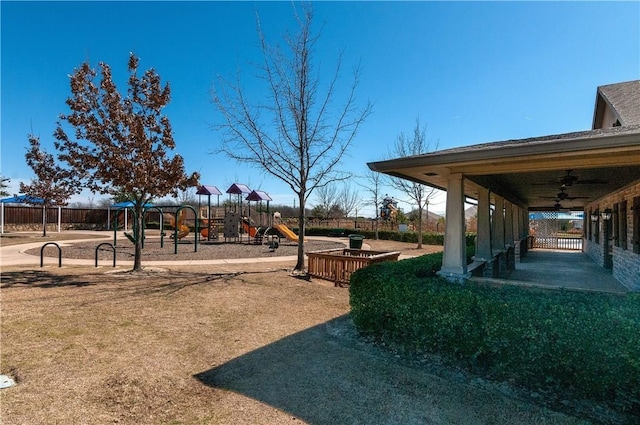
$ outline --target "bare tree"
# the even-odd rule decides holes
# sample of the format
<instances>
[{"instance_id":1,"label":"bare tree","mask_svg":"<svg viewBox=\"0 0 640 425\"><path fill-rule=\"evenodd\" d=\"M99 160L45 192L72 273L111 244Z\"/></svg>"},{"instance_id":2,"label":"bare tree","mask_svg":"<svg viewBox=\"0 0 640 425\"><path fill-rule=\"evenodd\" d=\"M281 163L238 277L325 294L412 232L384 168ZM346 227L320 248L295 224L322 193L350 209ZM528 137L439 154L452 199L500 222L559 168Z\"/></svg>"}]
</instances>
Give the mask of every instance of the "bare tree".
<instances>
[{"instance_id":1,"label":"bare tree","mask_svg":"<svg viewBox=\"0 0 640 425\"><path fill-rule=\"evenodd\" d=\"M198 206L198 200L196 196L195 190L192 186L179 191L176 198L178 205L183 205Z\"/></svg>"},{"instance_id":2,"label":"bare tree","mask_svg":"<svg viewBox=\"0 0 640 425\"><path fill-rule=\"evenodd\" d=\"M349 215L357 209L361 202L361 199L357 190L354 190L349 182L345 181L340 192L338 196L338 201L345 218L348 218Z\"/></svg>"},{"instance_id":3,"label":"bare tree","mask_svg":"<svg viewBox=\"0 0 640 425\"><path fill-rule=\"evenodd\" d=\"M422 248L422 229L423 211L425 207L436 194L436 190L423 184L395 177L390 177L390 183L393 188L406 194L417 207L418 212L417 223L418 242L417 247L418 249ZM426 125L421 128L419 118L417 118L413 133L413 138L406 137L404 133L400 133L397 138L394 147L393 155L399 157L403 157L427 153L430 149L430 144L426 138Z\"/></svg>"},{"instance_id":4,"label":"bare tree","mask_svg":"<svg viewBox=\"0 0 640 425\"><path fill-rule=\"evenodd\" d=\"M61 114L60 119L73 127L75 137L69 137L59 121L55 132L56 146L60 152L59 158L67 163L74 172L77 179L94 192L105 194L129 194L132 201L136 224L133 228L133 239L135 247L133 271L141 270L142 229L144 206L154 198L177 194L178 190L197 185L199 174L194 172L189 178L185 173L181 155L168 156L175 146L169 118L161 113L170 100L170 89L168 84L162 85L160 77L153 68L138 75L139 58L130 53L128 64L129 77L127 94L123 97L112 80L111 70L108 64L100 62L100 81L96 84L97 71L85 62L70 76L71 96L66 102L72 112L68 115Z\"/></svg>"},{"instance_id":5,"label":"bare tree","mask_svg":"<svg viewBox=\"0 0 640 425\"><path fill-rule=\"evenodd\" d=\"M317 203L313 210L315 215L323 219L327 219L332 218L332 212L335 212L339 197L337 184L331 183L316 189L315 196Z\"/></svg>"},{"instance_id":6,"label":"bare tree","mask_svg":"<svg viewBox=\"0 0 640 425\"><path fill-rule=\"evenodd\" d=\"M367 191L368 196L365 200L365 204L368 205L373 206L375 210L375 239L379 239L378 230L380 208L382 201L382 197L383 175L380 173L369 169L364 176L365 180L365 184L358 184Z\"/></svg>"},{"instance_id":7,"label":"bare tree","mask_svg":"<svg viewBox=\"0 0 640 425\"><path fill-rule=\"evenodd\" d=\"M54 206L65 205L70 197L78 192L77 187L68 180L69 172L60 167L56 162L53 155L45 151L41 148L39 138L29 134L30 147L25 156L27 164L34 172L36 177L30 184L20 183L20 192L27 195L27 204L40 205L43 207L43 237L46 237L46 229L47 225L46 214L46 208Z\"/></svg>"},{"instance_id":8,"label":"bare tree","mask_svg":"<svg viewBox=\"0 0 640 425\"><path fill-rule=\"evenodd\" d=\"M238 79L235 83L221 78L214 94L214 102L224 118L223 123L216 127L225 134L220 150L237 161L251 164L286 183L296 195L298 200L298 225L300 234L296 270L304 270L304 249L305 209L307 201L314 191L332 182L346 179L348 175L338 172L337 167L353 140L359 128L371 111L372 106L369 102L363 109L357 109L355 92L358 85L359 69L354 70L353 83L344 91L338 84L342 56L338 57L336 68L332 75L321 72L313 63L314 48L320 35L312 32L313 13L311 5L305 3L301 15L294 11L299 28L295 34L287 34L283 37L286 51L267 43L258 21L258 34L260 39L263 61L257 67L259 77L266 85L269 103L262 103L263 96L253 101L249 100ZM321 86L320 75L329 75L327 85ZM346 93L341 105L337 106L339 93Z\"/></svg>"}]
</instances>

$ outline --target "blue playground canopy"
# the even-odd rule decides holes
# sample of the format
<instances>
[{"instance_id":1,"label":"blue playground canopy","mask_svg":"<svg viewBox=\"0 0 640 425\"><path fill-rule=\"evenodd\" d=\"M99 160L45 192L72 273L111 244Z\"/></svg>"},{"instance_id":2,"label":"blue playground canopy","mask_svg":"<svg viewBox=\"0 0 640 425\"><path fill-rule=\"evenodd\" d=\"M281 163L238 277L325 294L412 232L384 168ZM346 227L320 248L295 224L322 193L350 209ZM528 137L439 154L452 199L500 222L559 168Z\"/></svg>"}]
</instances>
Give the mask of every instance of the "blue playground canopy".
<instances>
[{"instance_id":1,"label":"blue playground canopy","mask_svg":"<svg viewBox=\"0 0 640 425\"><path fill-rule=\"evenodd\" d=\"M1 210L0 211L1 218L0 219L0 233L4 233L5 224L4 221L5 220L4 213L4 205L7 204L44 204L44 200L42 198L34 197L27 195L20 195L7 198L0 199ZM58 232L60 232L60 210L58 210ZM44 219L44 211L43 213L43 221Z\"/></svg>"},{"instance_id":2,"label":"blue playground canopy","mask_svg":"<svg viewBox=\"0 0 640 425\"><path fill-rule=\"evenodd\" d=\"M135 205L135 203L131 201L125 201L117 203L111 205L110 208L133 208ZM149 203L144 204L144 208L149 208L153 207L153 204Z\"/></svg>"},{"instance_id":3,"label":"blue playground canopy","mask_svg":"<svg viewBox=\"0 0 640 425\"><path fill-rule=\"evenodd\" d=\"M34 197L27 195L18 195L20 196L15 196L7 198L1 199L0 202L4 204L5 203L22 203L39 204L43 204L44 200L41 198Z\"/></svg>"}]
</instances>

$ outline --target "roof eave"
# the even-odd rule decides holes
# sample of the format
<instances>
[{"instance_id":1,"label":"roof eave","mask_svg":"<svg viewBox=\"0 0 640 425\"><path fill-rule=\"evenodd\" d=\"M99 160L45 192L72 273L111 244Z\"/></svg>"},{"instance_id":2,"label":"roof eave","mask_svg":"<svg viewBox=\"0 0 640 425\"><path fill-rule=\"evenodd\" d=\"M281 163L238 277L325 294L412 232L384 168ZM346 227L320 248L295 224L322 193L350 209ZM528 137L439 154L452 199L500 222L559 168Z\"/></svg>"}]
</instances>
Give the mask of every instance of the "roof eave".
<instances>
[{"instance_id":1,"label":"roof eave","mask_svg":"<svg viewBox=\"0 0 640 425\"><path fill-rule=\"evenodd\" d=\"M483 149L474 149L466 151L446 152L435 152L422 155L368 163L369 168L374 171L385 173L404 168L431 166L440 166L448 164L463 163L520 157L535 156L535 155L587 151L596 149L614 150L631 146L640 146L640 131L628 133L594 136L586 138L562 139L554 139L536 142L520 143L516 141L512 144L496 146L489 146Z\"/></svg>"}]
</instances>

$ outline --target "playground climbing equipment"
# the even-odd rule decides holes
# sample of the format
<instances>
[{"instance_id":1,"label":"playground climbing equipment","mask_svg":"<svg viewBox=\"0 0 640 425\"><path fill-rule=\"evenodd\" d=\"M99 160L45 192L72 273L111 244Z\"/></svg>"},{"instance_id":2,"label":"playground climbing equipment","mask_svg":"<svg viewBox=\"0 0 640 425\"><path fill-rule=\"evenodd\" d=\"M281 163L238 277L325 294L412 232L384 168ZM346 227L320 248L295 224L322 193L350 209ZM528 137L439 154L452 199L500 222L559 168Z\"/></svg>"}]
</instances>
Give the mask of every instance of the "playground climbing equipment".
<instances>
[{"instance_id":1,"label":"playground climbing equipment","mask_svg":"<svg viewBox=\"0 0 640 425\"><path fill-rule=\"evenodd\" d=\"M206 228L203 228L201 232L201 236L209 241L218 239L218 229L216 225L212 220L211 197L213 195L217 196L217 206L220 206L219 198L222 193L216 186L206 185L202 185L196 193L199 197L199 205L200 215ZM203 209L200 205L200 198L203 194L207 196L207 203L206 216L204 213Z\"/></svg>"},{"instance_id":2,"label":"playground climbing equipment","mask_svg":"<svg viewBox=\"0 0 640 425\"><path fill-rule=\"evenodd\" d=\"M380 208L380 216L383 220L387 221L392 220L392 221L396 220L398 211L397 205L397 201L393 198L386 195L382 202L382 206Z\"/></svg>"}]
</instances>

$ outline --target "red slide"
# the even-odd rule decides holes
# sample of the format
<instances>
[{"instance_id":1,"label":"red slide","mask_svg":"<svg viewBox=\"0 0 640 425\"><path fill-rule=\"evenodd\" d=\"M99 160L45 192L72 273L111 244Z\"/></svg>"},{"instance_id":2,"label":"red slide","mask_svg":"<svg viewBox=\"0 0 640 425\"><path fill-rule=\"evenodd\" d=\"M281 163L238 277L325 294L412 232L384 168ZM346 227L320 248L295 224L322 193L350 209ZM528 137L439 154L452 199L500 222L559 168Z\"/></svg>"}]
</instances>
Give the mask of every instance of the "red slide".
<instances>
[{"instance_id":1,"label":"red slide","mask_svg":"<svg viewBox=\"0 0 640 425\"><path fill-rule=\"evenodd\" d=\"M250 237L255 237L255 236L257 232L257 228L249 225L249 224L248 220L243 219L242 221L243 229L247 232L249 233Z\"/></svg>"}]
</instances>

